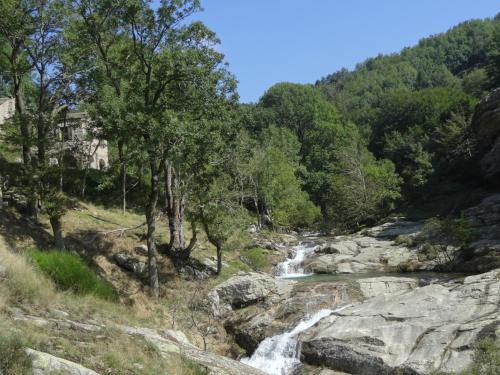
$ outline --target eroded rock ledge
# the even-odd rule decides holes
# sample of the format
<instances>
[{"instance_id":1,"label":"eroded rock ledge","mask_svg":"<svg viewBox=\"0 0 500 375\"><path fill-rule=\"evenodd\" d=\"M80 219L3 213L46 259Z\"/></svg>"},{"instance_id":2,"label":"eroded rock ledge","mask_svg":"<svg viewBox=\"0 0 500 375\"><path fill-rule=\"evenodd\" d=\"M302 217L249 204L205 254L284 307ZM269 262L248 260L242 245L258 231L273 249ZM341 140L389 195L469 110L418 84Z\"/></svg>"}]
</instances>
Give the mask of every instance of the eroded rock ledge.
<instances>
[{"instance_id":1,"label":"eroded rock ledge","mask_svg":"<svg viewBox=\"0 0 500 375\"><path fill-rule=\"evenodd\" d=\"M465 369L471 363L472 347L477 340L486 336L500 338L500 269L483 274L465 278L463 285L448 287L436 284L407 291L402 291L379 295L364 302L336 313L324 319L301 337L302 347L302 360L309 364L328 367L332 369L358 375L378 373L385 374L428 374L436 370L448 372L458 372Z\"/></svg>"}]
</instances>

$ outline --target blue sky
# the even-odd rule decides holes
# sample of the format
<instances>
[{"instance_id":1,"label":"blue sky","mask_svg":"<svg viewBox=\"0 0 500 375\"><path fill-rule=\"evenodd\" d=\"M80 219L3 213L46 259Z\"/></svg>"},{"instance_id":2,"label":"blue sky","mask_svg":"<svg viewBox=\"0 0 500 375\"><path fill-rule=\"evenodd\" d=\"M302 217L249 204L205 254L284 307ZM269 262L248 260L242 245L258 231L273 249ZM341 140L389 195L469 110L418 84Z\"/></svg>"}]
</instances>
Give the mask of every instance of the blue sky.
<instances>
[{"instance_id":1,"label":"blue sky","mask_svg":"<svg viewBox=\"0 0 500 375\"><path fill-rule=\"evenodd\" d=\"M193 17L206 23L221 39L220 50L225 54L231 70L237 77L241 102L254 102L273 84L283 81L303 83L313 83L318 79L343 67L352 69L355 64L379 53L397 52L404 47L414 45L421 38L444 31L467 19L493 17L500 11L500 2L496 0L201 0L205 11Z\"/></svg>"}]
</instances>

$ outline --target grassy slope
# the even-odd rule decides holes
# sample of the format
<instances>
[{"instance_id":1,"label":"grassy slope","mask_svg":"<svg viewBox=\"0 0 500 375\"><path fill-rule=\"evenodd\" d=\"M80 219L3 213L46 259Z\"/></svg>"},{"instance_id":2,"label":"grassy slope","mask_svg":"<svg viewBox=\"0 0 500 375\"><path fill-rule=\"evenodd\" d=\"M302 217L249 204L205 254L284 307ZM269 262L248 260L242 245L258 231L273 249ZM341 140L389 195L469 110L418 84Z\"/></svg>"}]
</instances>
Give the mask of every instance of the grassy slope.
<instances>
[{"instance_id":1,"label":"grassy slope","mask_svg":"<svg viewBox=\"0 0 500 375\"><path fill-rule=\"evenodd\" d=\"M70 328L39 327L31 323L15 321L12 310L18 308L25 314L50 318L58 314L57 310L68 312L73 320L84 321L97 321L105 325L119 324L162 329L173 328L182 330L194 344L202 347L202 333L193 324L193 319L203 323L206 318L202 313L189 310L188 305L199 297L207 290L241 270L270 270L271 255L269 251L251 246L250 239L234 238L231 244L232 249L224 254L225 267L221 276L205 281L186 281L179 277L168 258L160 257L159 262L161 270L161 298L156 302L149 298L146 282L124 271L114 263L113 255L119 252L127 252L146 262L146 257L137 254L134 250L135 246L144 242L144 226L123 232L116 229L136 227L144 221L142 214L130 212L124 215L117 209L108 209L89 203L77 202L63 219L63 227L67 245L117 290L121 298L117 302L103 300L92 295L78 296L70 292L59 292L53 283L37 269L29 259L28 254L33 249L49 250L53 244L47 218L41 217L41 225L33 225L23 220L14 209L4 210L0 216L0 263L8 268L8 279L0 281L0 332L16 332L22 336L28 346L80 363L99 372L114 374L155 374L167 366L173 369L172 374L196 374L197 369L177 358L172 358L171 363L166 363L144 342L129 337L114 329L106 330L104 338L98 339L84 332L75 332ZM208 337L208 350L225 355L232 346L222 327L218 327L218 332ZM216 255L213 248L200 233L200 240L193 256L201 260ZM168 241L167 223L161 219L157 228L160 241ZM98 232L111 232L104 235Z\"/></svg>"}]
</instances>

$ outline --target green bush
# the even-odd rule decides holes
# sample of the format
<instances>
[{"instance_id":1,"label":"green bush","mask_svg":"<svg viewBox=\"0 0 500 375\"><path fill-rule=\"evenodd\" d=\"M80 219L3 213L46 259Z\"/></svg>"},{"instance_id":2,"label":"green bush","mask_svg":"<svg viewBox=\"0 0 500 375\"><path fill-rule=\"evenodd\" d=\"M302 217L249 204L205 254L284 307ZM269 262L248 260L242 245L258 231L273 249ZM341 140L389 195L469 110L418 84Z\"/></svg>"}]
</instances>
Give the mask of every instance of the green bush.
<instances>
[{"instance_id":1,"label":"green bush","mask_svg":"<svg viewBox=\"0 0 500 375\"><path fill-rule=\"evenodd\" d=\"M473 360L474 362L469 371L466 372L462 375L496 375L500 374L500 343L499 343L489 337L478 342L475 346Z\"/></svg>"},{"instance_id":2,"label":"green bush","mask_svg":"<svg viewBox=\"0 0 500 375\"><path fill-rule=\"evenodd\" d=\"M82 259L70 253L56 250L45 252L37 250L33 250L28 252L29 257L34 261L41 271L48 275L60 290L69 290L77 294L83 295L92 294L104 299L112 300L116 298L116 293L110 284L100 279L89 267Z\"/></svg>"},{"instance_id":3,"label":"green bush","mask_svg":"<svg viewBox=\"0 0 500 375\"><path fill-rule=\"evenodd\" d=\"M26 375L31 374L32 364L30 357L25 351L25 346L22 340L19 336L12 334L0 335L0 374L5 375Z\"/></svg>"},{"instance_id":4,"label":"green bush","mask_svg":"<svg viewBox=\"0 0 500 375\"><path fill-rule=\"evenodd\" d=\"M243 250L242 255L243 261L250 266L253 270L257 270L261 271L265 269L271 265L267 258L267 250L259 247L255 247L249 249Z\"/></svg>"}]
</instances>

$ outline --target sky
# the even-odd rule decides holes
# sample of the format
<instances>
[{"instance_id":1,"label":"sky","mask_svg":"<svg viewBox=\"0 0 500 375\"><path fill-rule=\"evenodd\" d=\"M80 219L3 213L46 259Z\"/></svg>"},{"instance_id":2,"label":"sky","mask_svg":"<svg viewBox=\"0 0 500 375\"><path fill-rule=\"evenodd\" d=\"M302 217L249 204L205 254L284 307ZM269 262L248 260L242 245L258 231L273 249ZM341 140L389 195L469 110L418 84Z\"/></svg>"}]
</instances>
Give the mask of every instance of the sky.
<instances>
[{"instance_id":1,"label":"sky","mask_svg":"<svg viewBox=\"0 0 500 375\"><path fill-rule=\"evenodd\" d=\"M463 21L475 18L493 17L500 12L500 2L496 0L202 0L203 12L192 17L201 20L221 38L219 50L225 54L230 70L239 81L238 90L241 102L256 102L270 86L278 82L313 83L317 80L344 67L352 69L356 64L380 53L392 53L417 43L421 38L442 32Z\"/></svg>"}]
</instances>

